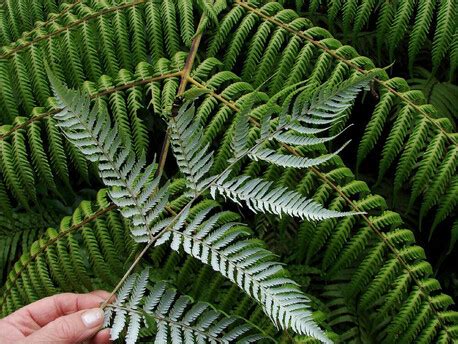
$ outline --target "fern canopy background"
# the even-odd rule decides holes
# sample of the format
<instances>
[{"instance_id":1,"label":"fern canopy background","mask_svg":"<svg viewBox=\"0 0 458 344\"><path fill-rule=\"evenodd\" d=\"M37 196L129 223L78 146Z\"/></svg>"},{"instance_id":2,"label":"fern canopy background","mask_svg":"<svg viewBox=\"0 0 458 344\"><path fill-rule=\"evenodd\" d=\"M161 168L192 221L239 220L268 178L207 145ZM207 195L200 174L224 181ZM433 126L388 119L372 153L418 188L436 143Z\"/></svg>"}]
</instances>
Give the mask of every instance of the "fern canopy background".
<instances>
[{"instance_id":1,"label":"fern canopy background","mask_svg":"<svg viewBox=\"0 0 458 344\"><path fill-rule=\"evenodd\" d=\"M458 295L458 220L456 216L458 199L456 109L458 98L456 71L458 63L457 2L453 0L384 1L366 0L333 1L155 0L0 0L0 292L0 309L2 316L42 297L64 291L84 292L96 288L113 289L145 245L130 233L132 225L113 198L99 164L90 161L58 126L62 102L55 96L45 68L52 69L57 81L86 93L95 107L109 118L121 140L130 144L130 150L150 165L156 158L163 180L168 180L165 208L170 216L186 211L188 224L199 213L218 215L217 228L241 221L246 224L231 231L263 252L272 251L286 267L269 279L295 281L294 292L303 292L311 302L311 319L318 323L330 341L348 343L455 343L458 339L458 315L453 305ZM151 322L158 325L139 330L141 338L178 341L189 326L194 329L191 335L210 341L216 339L311 343L317 340L273 324L260 296L244 293L226 270L217 269L191 249L171 244L149 248L130 280L120 305L138 306L136 300L156 293L161 301L142 304ZM240 181L250 178L261 186L311 200L333 212L365 213L316 221L290 206L290 211L276 212L253 201L251 209L229 200L241 196L221 179L213 191L224 195L215 200L201 199L186 209L190 188L199 194L199 179L183 157L192 152L194 158L205 150L183 150L178 142L196 140L214 154L206 172L216 176L229 168ZM278 133L260 150L242 153L281 123L283 110L294 100L297 106L320 90L327 93L366 75L369 85L329 126L327 140L316 129L325 122L315 122L307 130L293 122L286 133ZM195 98L191 120L198 133L186 136L170 118L179 111L181 97ZM119 337L132 341L132 329L121 331L127 318L118 317ZM200 332L197 311L212 322ZM209 325L224 321L219 332ZM292 89L302 89L297 99ZM128 319L139 317L134 311ZM340 151L350 137L351 143Z\"/></svg>"}]
</instances>

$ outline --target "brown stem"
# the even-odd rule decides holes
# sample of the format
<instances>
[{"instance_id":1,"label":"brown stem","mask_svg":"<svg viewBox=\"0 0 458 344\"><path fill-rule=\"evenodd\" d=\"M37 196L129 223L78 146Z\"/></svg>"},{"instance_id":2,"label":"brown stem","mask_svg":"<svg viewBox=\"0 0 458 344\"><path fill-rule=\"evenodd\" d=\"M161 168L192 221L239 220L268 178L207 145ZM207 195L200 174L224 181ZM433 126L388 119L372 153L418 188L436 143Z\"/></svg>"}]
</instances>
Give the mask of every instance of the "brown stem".
<instances>
[{"instance_id":1,"label":"brown stem","mask_svg":"<svg viewBox=\"0 0 458 344\"><path fill-rule=\"evenodd\" d=\"M107 95L133 87L143 85L155 81L175 77L181 76L181 71L177 71L179 72L174 72L160 75L131 82L116 87L112 87L108 88L103 91L90 95L90 98L93 99ZM33 117L23 123L20 124L13 127L8 131L1 135L0 136L0 141L8 137L18 130L22 129L26 127L35 121L39 121L55 114L61 110L59 109L54 109Z\"/></svg>"},{"instance_id":2,"label":"brown stem","mask_svg":"<svg viewBox=\"0 0 458 344\"><path fill-rule=\"evenodd\" d=\"M198 33L192 41L189 53L186 60L183 70L181 72L181 78L177 94L177 98L183 95L186 89L187 84L197 53L201 40L203 32ZM162 174L164 170L170 145L170 136L168 130L162 147L157 174L158 175ZM198 27L198 31L199 31L204 20L204 16L202 16ZM171 115L174 116L174 114Z\"/></svg>"}]
</instances>

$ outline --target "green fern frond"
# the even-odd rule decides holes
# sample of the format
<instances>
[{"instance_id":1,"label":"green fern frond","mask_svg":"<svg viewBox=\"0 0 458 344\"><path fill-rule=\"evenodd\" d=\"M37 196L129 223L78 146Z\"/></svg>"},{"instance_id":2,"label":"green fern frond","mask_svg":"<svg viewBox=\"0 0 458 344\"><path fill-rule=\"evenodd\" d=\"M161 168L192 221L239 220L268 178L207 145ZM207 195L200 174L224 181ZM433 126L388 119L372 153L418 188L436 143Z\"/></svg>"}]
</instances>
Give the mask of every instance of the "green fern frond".
<instances>
[{"instance_id":1,"label":"green fern frond","mask_svg":"<svg viewBox=\"0 0 458 344\"><path fill-rule=\"evenodd\" d=\"M38 240L23 248L21 257L10 272L2 289L1 312L3 316L41 297L61 291L75 291L84 292L98 287L105 288L113 285L119 277L120 270L122 266L120 257L128 257L131 250L135 247L133 241L127 236L128 228L120 215L113 211L113 206L109 201L107 190L101 190L97 196L97 204L92 204L87 201L83 201L71 216L64 217L58 227L49 227ZM33 233L39 228L35 217L32 227Z\"/></svg>"},{"instance_id":2,"label":"green fern frond","mask_svg":"<svg viewBox=\"0 0 458 344\"><path fill-rule=\"evenodd\" d=\"M304 175L304 183L307 187L305 192L316 200L330 204L329 208L338 211L344 210L346 205L351 204L353 209L368 212L375 215L344 224L333 219L324 221L316 226L311 225L305 222L302 227L305 231L303 237L308 240L298 241L298 252L306 251L310 261L321 261L321 249L327 257L325 266L329 267L329 278L338 277L341 270L347 268L358 267L357 277L349 288L352 292L351 300L359 300L361 292L374 282L374 289L382 294L366 311L374 315L380 301L385 298L390 289L383 289L379 290L374 279L388 261L388 253L397 256L396 265L400 264L405 268L396 270L400 273L391 282L383 280L390 285L394 284L396 280L404 279L406 284L403 284L401 301L391 305L395 309L399 309L405 301L408 294L418 286L423 290L422 298L427 301L430 312L431 321L438 321L437 326L444 329L452 331L453 323L443 323L439 320L441 308L436 309L429 293L434 293L422 288L422 279L428 279L432 272L431 266L422 259L421 249L413 245L414 237L410 230L394 230L402 224L402 220L398 213L382 211L387 207L386 202L382 197L370 194L367 186L363 183L350 183L354 179L353 174L343 167L341 162L337 159L333 159L323 168L330 173L324 174L313 169ZM264 175L262 165L258 162L249 169L251 178ZM230 106L223 98L210 93L205 96L210 98L215 97L224 106ZM220 132L213 140L223 137L231 142L232 134ZM254 109L250 115L254 120L259 121L258 113ZM271 179L277 183L280 177L273 174ZM386 333L387 326L378 329L379 333ZM403 272L407 265L411 271L406 276ZM333 234L337 229L343 228L338 236ZM372 326L376 326L381 321L375 319ZM404 253L402 250L404 246L410 247ZM274 222L270 225L274 228L279 225ZM355 201L348 201L347 197L355 198ZM285 169L285 173L291 173L291 169ZM364 313L360 317L367 317L369 313ZM206 106L206 102L202 100L202 106ZM314 179L307 179L311 174ZM216 114L219 108L214 108ZM452 332L447 332L453 338ZM237 117L232 115L235 122ZM300 179L300 175L292 174L296 176ZM309 181L305 180L313 180L313 185ZM333 190L341 192L335 194ZM287 185L294 188L291 183ZM314 228L320 228L319 232ZM444 304L445 309L449 306ZM196 113L200 112L198 107Z\"/></svg>"},{"instance_id":3,"label":"green fern frond","mask_svg":"<svg viewBox=\"0 0 458 344\"><path fill-rule=\"evenodd\" d=\"M61 198L61 194L57 190L64 188L69 191L65 198L66 202L71 202L72 186L69 180L70 174L76 173L83 181L89 184L90 179L94 182L95 175L81 153L66 141L56 126L56 121L53 117L59 108L54 99L49 98L46 107L37 107L32 110L31 118L16 117L11 125L3 125L0 130L0 142L12 147L14 151L9 159L1 153L1 159L10 161L21 166L18 183L11 191L7 197L14 203L18 201L22 204L36 204L37 195L52 198ZM161 78L175 82L176 78L168 78L166 74L172 74L180 67L171 61L167 69L160 70L159 63L154 66L144 63L137 65L137 74L133 75L125 70L121 70L115 80L107 76L102 76L97 84L85 81L84 88L99 105L109 111L123 137L131 142L137 154L147 153L149 141L146 125L144 119L145 98L149 100L149 88L142 88L145 84L149 87L154 84L161 84ZM24 189L22 200L17 199L14 189ZM0 180L6 180L8 170L0 173Z\"/></svg>"},{"instance_id":4,"label":"green fern frond","mask_svg":"<svg viewBox=\"0 0 458 344\"><path fill-rule=\"evenodd\" d=\"M49 213L15 213L9 216L7 215L0 215L0 248L0 279L3 285L5 281L6 272L10 270L11 266L17 259L21 252L27 252L32 243L41 235L46 227L53 226L56 222L60 214Z\"/></svg>"},{"instance_id":5,"label":"green fern frond","mask_svg":"<svg viewBox=\"0 0 458 344\"><path fill-rule=\"evenodd\" d=\"M278 330L294 327L306 334L313 327L324 341L406 343L454 342L458 336L457 318L452 299L441 291L439 281L443 276L432 268L408 227L417 217L430 234L449 225L452 239L442 247L452 250L457 237L456 134L454 124L453 87L420 70L413 69L415 79L390 78L369 59L308 20L338 24L330 29L338 34L344 22L344 40L359 39L362 30L375 26L375 32L367 32L368 41L376 38L380 54L388 47L395 55L404 41L411 66L431 39L435 68L450 56L451 80L457 63L453 1L296 1L295 7L308 10L307 19L281 5L289 0L269 2L233 0L165 1L142 0L62 3L56 0L6 0L0 6L0 225L5 234L0 240L0 258L6 285L1 289L0 304L2 316L43 296L65 291L87 292L96 288L112 288L133 262L154 271L152 280L167 280L183 294L209 303L234 317L244 317L281 341L318 342L313 338ZM336 153L345 141L337 136L347 130L359 143L357 162L362 172L378 170L380 188L390 196L386 199L371 192L372 172L359 181ZM53 91L45 72L46 63L55 73L58 86L63 82L83 92L71 92L62 87L59 99L49 98ZM374 77L365 95L357 96L363 84L342 98L332 93L361 79ZM300 205L313 204L310 214L360 214L352 217L330 217L318 223L307 219ZM147 317L139 338L148 341L159 332L154 320ZM184 340L173 327L166 338L161 324L158 340ZM132 290L138 296L121 304L131 309L137 304L143 288ZM30 226L28 218L46 217L45 224ZM60 229L43 229L60 221L62 214L73 214L62 220ZM170 160L169 141L174 154L182 156L178 164ZM119 336L136 337L136 325ZM67 140L58 125L78 121L62 131L73 140ZM353 163L350 144L342 158ZM148 165L160 151L160 166ZM180 97L194 100L180 109ZM112 188L97 191L105 179ZM276 260L290 264L290 274ZM387 203L403 211L403 215L389 209ZM217 198L214 188L226 184ZM444 282L453 289L453 275ZM160 175L171 182L163 187ZM234 203L224 198L232 191ZM81 102L75 100L81 94L87 94ZM81 130L80 123L93 123ZM394 187L385 187L393 177ZM291 194L296 204L286 202ZM135 243L132 235L147 245ZM57 211L48 218L47 209ZM410 200L411 213L405 212ZM250 237L252 227L257 240Z\"/></svg>"},{"instance_id":6,"label":"green fern frond","mask_svg":"<svg viewBox=\"0 0 458 344\"><path fill-rule=\"evenodd\" d=\"M449 82L441 82L429 72L425 69L417 66L413 71L413 78L407 80L411 89L421 90L425 96L426 100L436 108L441 115L441 116L449 118L453 124L457 117L454 104L458 97L458 86L455 85Z\"/></svg>"},{"instance_id":7,"label":"green fern frond","mask_svg":"<svg viewBox=\"0 0 458 344\"><path fill-rule=\"evenodd\" d=\"M290 7L294 6L299 11L314 16L321 14L326 16L331 26L336 26L340 15L344 34L348 37L351 33L354 37L370 28L370 18L378 17L375 31L379 53L383 47L388 49L392 58L395 52L401 50L401 41L408 36L408 53L410 68L411 69L422 47L427 44L429 35L433 37L433 47L431 58L434 68L438 68L447 53L450 53L450 63L453 64L453 49L450 44L455 28L452 18L456 18L457 4L454 0L433 1L423 0L417 1L409 0L398 2L380 0L346 1L327 0L322 2L321 6L316 6L313 1L297 0L281 0L280 3Z\"/></svg>"},{"instance_id":8,"label":"green fern frond","mask_svg":"<svg viewBox=\"0 0 458 344\"><path fill-rule=\"evenodd\" d=\"M19 39L23 32L31 31L34 27L35 23L39 22L42 26L49 15L51 21L57 16L62 16L76 6L79 1L70 1L66 2L59 0L40 0L30 3L28 0L14 1L9 0L2 3L2 22L9 26L2 27L1 42L2 45L6 45L14 40Z\"/></svg>"},{"instance_id":9,"label":"green fern frond","mask_svg":"<svg viewBox=\"0 0 458 344\"><path fill-rule=\"evenodd\" d=\"M432 53L432 61L435 68L437 69L439 65L450 46L449 44L452 38L454 33L454 29L456 29L456 23L453 18L456 18L457 13L456 12L457 2L450 0L441 0L439 5L439 9L437 17L436 29L435 29Z\"/></svg>"},{"instance_id":10,"label":"green fern frond","mask_svg":"<svg viewBox=\"0 0 458 344\"><path fill-rule=\"evenodd\" d=\"M30 113L35 105L43 106L47 96L51 94L44 71L43 59L49 56L49 64L59 79L74 87L80 87L86 79L94 80L103 73L115 77L122 67L132 72L136 65L147 60L147 56L151 54L156 61L161 57L165 57L161 48L166 47L170 58L181 49L183 40L189 41L195 34L195 30L181 31L177 22L184 18L189 22L189 10L199 12L201 8L192 2L186 6L182 6L173 1L163 1L161 7L149 0L140 0L120 3L112 2L89 4L78 2L68 8L48 22L41 25L36 25L35 29L24 38L0 48L0 58L5 69L4 73L8 73L14 82L10 84L2 84L3 97L0 101L1 105L14 102L13 94L19 93L23 112ZM28 70L32 72L32 83L28 82L29 78ZM12 111L13 105L6 108ZM148 35L143 34L146 27Z\"/></svg>"},{"instance_id":11,"label":"green fern frond","mask_svg":"<svg viewBox=\"0 0 458 344\"><path fill-rule=\"evenodd\" d=\"M292 28L293 19L279 20L276 16L283 13L277 3L270 3L258 8L248 3L236 1L237 5L227 16L233 19L225 25L225 32L231 31L232 35L223 37L229 42L227 49L221 51L216 47L211 50L214 55L232 61L225 66L232 68L237 62L244 68L248 65L250 53L259 56L258 60L267 55L269 44L277 44L275 32L282 32L286 29L290 34L289 38L283 40L280 44L285 47L276 60L270 60L268 70L272 70L273 78L264 80L271 96L282 86L286 87L297 81L307 78L304 88L310 92L325 82L334 83L351 78L360 73L369 74L368 70L374 69L373 63L369 59L359 56L355 50L341 44L330 37L329 33L312 28L303 31ZM401 188L410 190L411 195L415 194L414 200L419 196L418 191L412 184L420 170L413 168L416 164L428 164L424 160L426 147L431 144L433 136L427 134L432 130L443 133L448 146L456 143L453 123L440 115L436 109L425 102L425 97L419 92L411 90L405 80L400 78L389 79L385 71L375 70L375 82L378 86L378 98L359 144L356 164L360 166L374 149L381 144L378 182L393 171L395 181L392 193L397 194ZM253 38L244 44L238 40L244 19L252 21L249 28L244 29L244 34L253 33ZM334 133L339 132L349 118L349 112L342 114L342 123L335 127ZM216 165L228 157L226 153L220 157L216 156ZM222 42L218 31L211 42ZM240 7L246 11L244 17L238 13ZM252 73L244 76L248 81L252 81ZM284 65L293 66L288 73ZM259 46L254 46L256 41L264 42ZM303 41L302 50L296 45ZM262 20L255 22L254 14ZM409 1L404 6L412 6ZM282 84L278 80L288 80ZM278 79L276 73L281 73ZM388 6L389 2L383 4Z\"/></svg>"}]
</instances>

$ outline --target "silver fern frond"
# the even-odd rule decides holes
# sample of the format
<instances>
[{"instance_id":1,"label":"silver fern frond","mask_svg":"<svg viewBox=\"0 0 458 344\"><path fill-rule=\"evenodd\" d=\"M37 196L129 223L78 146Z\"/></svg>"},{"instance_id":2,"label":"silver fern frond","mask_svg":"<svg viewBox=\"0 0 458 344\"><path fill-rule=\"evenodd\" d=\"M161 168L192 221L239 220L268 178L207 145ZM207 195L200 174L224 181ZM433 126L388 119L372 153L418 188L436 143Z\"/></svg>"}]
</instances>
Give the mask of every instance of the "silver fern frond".
<instances>
[{"instance_id":1,"label":"silver fern frond","mask_svg":"<svg viewBox=\"0 0 458 344\"><path fill-rule=\"evenodd\" d=\"M361 76L334 86L325 84L310 95L310 90L305 87L294 92L287 96L283 104L282 111L279 116L278 124L274 129L266 123L266 118L261 117L261 134L256 146L249 152L249 157L255 161L261 160L284 167L305 168L319 165L327 161L342 151L349 142L344 144L334 152L321 157L313 158L299 157L294 155L279 153L262 145L263 141L275 140L282 144L297 146L310 146L322 144L332 141L348 129L348 126L335 135L323 137L316 137L316 135L327 131L335 124L339 122L345 112L353 105L354 101L361 90L366 88L370 80L370 76Z\"/></svg>"},{"instance_id":2,"label":"silver fern frond","mask_svg":"<svg viewBox=\"0 0 458 344\"><path fill-rule=\"evenodd\" d=\"M325 83L316 91L313 94L310 100L303 110L298 119L305 115L308 116L315 116L319 118L335 118L347 110L353 105L354 101L362 89L367 89L370 81L375 75L373 73L369 73L362 76L358 76L333 86Z\"/></svg>"},{"instance_id":3,"label":"silver fern frond","mask_svg":"<svg viewBox=\"0 0 458 344\"><path fill-rule=\"evenodd\" d=\"M258 332L253 326L239 318L229 317L214 309L208 304L200 302L194 302L189 296L180 296L175 290L168 288L165 282L149 283L149 272L146 268L141 273L132 275L126 280L117 296L117 300L112 304L108 305L105 314L105 327L112 325L111 334L111 340L119 339L122 332L126 332L125 340L127 344L137 343L141 326L147 326L152 322L156 324L156 333L154 342L159 344L166 343L178 344L185 343L255 343L262 339L269 339L264 335Z\"/></svg>"},{"instance_id":4,"label":"silver fern frond","mask_svg":"<svg viewBox=\"0 0 458 344\"><path fill-rule=\"evenodd\" d=\"M351 141L349 141L334 152L330 153L314 158L309 158L297 156L289 154L285 154L277 152L271 149L265 148L256 150L254 153L249 155L251 159L255 161L262 160L279 166L295 168L302 169L322 164L331 159L341 152L348 144Z\"/></svg>"},{"instance_id":5,"label":"silver fern frond","mask_svg":"<svg viewBox=\"0 0 458 344\"><path fill-rule=\"evenodd\" d=\"M180 108L177 116L170 119L172 146L180 169L190 182L190 187L195 196L201 194L209 187L213 198L218 193L238 203L245 202L252 211L280 215L285 214L311 220L320 220L357 214L361 213L331 211L293 191L283 188L274 188L272 182L252 178L248 176L241 176L230 178L232 167L243 158L248 157L255 161L262 160L279 166L304 169L322 164L331 159L347 146L347 142L334 152L311 158L288 154L268 148L269 142L274 139L282 144L298 146L318 145L332 140L345 131L345 129L336 135L322 138L313 136L329 129L331 125L340 120L342 113L351 107L357 95L369 83L370 77L363 76L329 89L321 87L310 96L302 87L289 89L276 125L272 125L271 114L269 110L261 116L260 127L260 138L250 145L248 141L250 127L249 116L257 97L256 93L242 104L233 129L234 134L231 144L232 156L229 160L229 166L219 175L207 176L213 163L213 152L209 152L209 144L203 143L203 130L201 124L194 120L195 106L190 100ZM311 123L319 128L311 127ZM325 128L319 127L327 124Z\"/></svg>"},{"instance_id":6,"label":"silver fern frond","mask_svg":"<svg viewBox=\"0 0 458 344\"><path fill-rule=\"evenodd\" d=\"M323 332L315 323L310 312L309 300L293 281L286 277L286 272L280 263L273 261L274 255L254 241L246 238L249 232L248 228L237 222L229 222L221 224L224 213L217 213L205 219L214 206L210 205L199 212L193 218L188 221L189 225L185 227L184 231L171 231L172 242L171 247L177 251L182 247L186 253L207 264L237 285L249 295L259 302L264 311L279 328L286 329L290 328L297 333L307 335L317 339L324 343L331 343Z\"/></svg>"},{"instance_id":7,"label":"silver fern frond","mask_svg":"<svg viewBox=\"0 0 458 344\"><path fill-rule=\"evenodd\" d=\"M213 156L208 151L208 145L203 144L203 128L194 118L195 107L193 103L186 103L180 108L176 117L171 117L169 125L173 149L182 172L189 181L193 196L176 216L164 217L168 196L167 186L160 187L160 177L154 177L155 165L146 166L146 159L142 156L139 160L128 145L124 146L121 138L107 113L98 109L96 104L91 110L89 97L78 92L70 90L51 77L58 103L63 109L56 115L59 125L72 143L98 165L99 172L105 184L111 187L110 195L114 203L119 206L122 215L132 222L132 233L137 241L160 245L171 239L170 247L177 252L182 246L185 252L207 264L237 285L262 305L265 312L277 326L284 329L291 328L297 333L311 336L325 343L330 342L313 320L308 306L309 300L286 275L282 265L272 260L273 255L253 241L245 238L249 229L238 223L220 221L222 212L208 217L213 207L208 207L191 216L191 204L209 189L214 199L217 192L237 202L244 201L253 212L268 212L279 215L285 214L310 220L320 220L354 214L326 210L319 204L303 197L300 193L281 187L275 187L272 182L246 176L230 177L234 164L248 155L260 158L254 154L262 151L261 147L287 127L288 121L274 131L265 128L266 137L249 148L245 137L238 137L233 144L237 156L221 174L207 177L213 162ZM144 295L148 278L146 272L134 280L128 279L115 305L113 323L113 338L117 337L129 322L126 338L130 342L136 341L143 318L137 307ZM182 299L175 308L171 308L175 294L167 291L157 304L148 299L146 312L156 310L164 320L157 321L157 341L167 341L170 332L173 342L180 342L182 334L168 323L180 317L185 307ZM263 158L297 166L318 163L327 157L299 161L280 156L275 152L268 151ZM239 126L242 132L248 133L248 109L242 113ZM236 337L244 332L239 330L231 333L230 338ZM289 116L294 118L299 123L298 116ZM167 318L171 309L171 317Z\"/></svg>"},{"instance_id":8,"label":"silver fern frond","mask_svg":"<svg viewBox=\"0 0 458 344\"><path fill-rule=\"evenodd\" d=\"M199 122L194 121L195 108L192 103L187 102L180 108L176 117L171 117L169 122L171 142L175 158L181 171L186 177L190 183L191 191L198 192L206 186L202 181L210 169L213 163L213 152L208 152L208 145L202 146L203 129Z\"/></svg>"},{"instance_id":9,"label":"silver fern frond","mask_svg":"<svg viewBox=\"0 0 458 344\"><path fill-rule=\"evenodd\" d=\"M217 192L239 204L241 200L246 203L250 210L256 213L261 212L275 214L280 216L285 215L310 220L321 220L360 214L353 212L340 212L326 209L318 203L312 200L306 198L298 192L282 187L275 187L273 181L268 181L258 178L252 178L248 176L240 176L233 178L229 178L229 173L225 173L213 183L211 185L211 192L214 199Z\"/></svg>"},{"instance_id":10,"label":"silver fern frond","mask_svg":"<svg viewBox=\"0 0 458 344\"><path fill-rule=\"evenodd\" d=\"M233 157L230 161L236 161L242 157L245 156L249 148L248 145L248 137L250 128L249 121L249 114L253 106L257 96L254 92L249 98L242 103L240 110L235 121L234 132L233 139L231 145Z\"/></svg>"},{"instance_id":11,"label":"silver fern frond","mask_svg":"<svg viewBox=\"0 0 458 344\"><path fill-rule=\"evenodd\" d=\"M159 188L160 176L154 178L156 168L155 164L147 165L144 155L138 159L129 142L125 143L119 134L116 125L113 125L107 112L100 109L96 102L91 109L89 96L81 92L69 89L58 80L50 71L49 76L60 111L55 116L58 122L57 124L71 143L84 154L86 158L93 162L97 162L98 171L105 185L110 187L109 195L115 204L120 207L121 214L132 222L131 232L136 242L147 242L165 228L166 224L156 221L163 212L168 201L167 185Z\"/></svg>"}]
</instances>

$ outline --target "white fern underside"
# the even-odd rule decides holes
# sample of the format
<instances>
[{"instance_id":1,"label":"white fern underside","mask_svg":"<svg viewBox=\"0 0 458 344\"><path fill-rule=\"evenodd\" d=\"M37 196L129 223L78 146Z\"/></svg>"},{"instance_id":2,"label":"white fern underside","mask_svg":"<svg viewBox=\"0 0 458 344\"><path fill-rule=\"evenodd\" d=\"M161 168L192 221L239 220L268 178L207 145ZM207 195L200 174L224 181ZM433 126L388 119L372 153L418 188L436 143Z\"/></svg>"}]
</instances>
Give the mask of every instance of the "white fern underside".
<instances>
[{"instance_id":1,"label":"white fern underside","mask_svg":"<svg viewBox=\"0 0 458 344\"><path fill-rule=\"evenodd\" d=\"M236 135L232 144L234 155L232 162L224 172L214 176L208 175L213 163L213 154L203 142L203 129L194 119L194 105L188 103L181 107L177 116L172 118L169 125L173 149L180 169L187 179L192 192L189 203L175 216L167 216L166 208L168 201L167 185L160 187L160 176L156 177L154 164L147 166L144 157L138 159L129 144L124 145L108 114L94 106L91 110L89 98L75 91L71 91L51 78L61 111L55 117L67 138L91 161L96 162L103 182L110 187L110 196L124 217L130 220L132 234L137 241L159 244L169 241L172 249L178 250L182 247L186 253L209 265L241 288L261 305L265 312L279 328L291 328L297 333L311 336L325 343L330 341L312 319L308 299L286 275L282 266L274 261L271 253L247 238L247 229L238 223L220 223L221 213L211 214L214 207L208 207L191 216L192 203L208 191L215 198L218 193L238 203L243 202L254 212L266 212L278 215L285 214L310 220L318 220L349 215L349 213L331 211L291 190L274 186L273 182L247 176L230 177L233 164L246 157L283 166L303 168L324 162L334 155L311 158L282 154L265 148L272 139L282 144L320 144L334 139L310 137L324 130L301 125L312 122L319 125L334 124L350 105L366 81L358 81L324 92L319 92L307 101L296 100L291 115L287 111L288 107L279 115L277 128L270 126L270 117L261 120L261 138L250 146L248 140L250 108L240 112L237 127L242 134ZM166 342L170 335L175 344L188 337L199 341L199 331L183 332L190 322L181 327L176 321L186 308L184 299L179 299L172 309L175 292L167 292L159 298L158 292L145 299L143 310L138 309L146 289L148 273L144 272L134 282L133 277L127 280L115 303L112 336L118 337L128 321L126 338L129 343L136 341L145 314L153 313L157 322L156 342ZM225 339L244 334L239 328Z\"/></svg>"}]
</instances>

